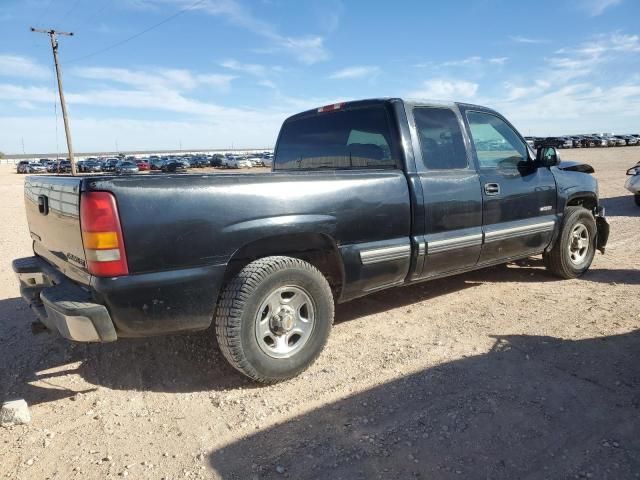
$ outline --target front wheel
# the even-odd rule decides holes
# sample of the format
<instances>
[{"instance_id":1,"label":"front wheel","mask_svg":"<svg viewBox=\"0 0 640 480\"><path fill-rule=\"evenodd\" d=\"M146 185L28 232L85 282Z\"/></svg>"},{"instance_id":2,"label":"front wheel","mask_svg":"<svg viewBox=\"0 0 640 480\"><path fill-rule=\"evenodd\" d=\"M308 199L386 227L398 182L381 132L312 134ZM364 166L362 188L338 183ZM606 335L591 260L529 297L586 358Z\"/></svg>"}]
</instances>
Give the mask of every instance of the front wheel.
<instances>
[{"instance_id":1,"label":"front wheel","mask_svg":"<svg viewBox=\"0 0 640 480\"><path fill-rule=\"evenodd\" d=\"M247 265L224 287L218 304L215 322L217 340L223 354L232 366L245 375L261 383L274 383L294 377L309 367L319 355L328 339L334 316L334 303L331 288L322 273L309 263L295 258L280 256L273 256L257 260Z\"/></svg>"},{"instance_id":2,"label":"front wheel","mask_svg":"<svg viewBox=\"0 0 640 480\"><path fill-rule=\"evenodd\" d=\"M581 206L572 206L565 209L562 229L552 249L543 256L546 268L559 277L567 279L578 277L588 270L594 258L596 247L596 237L597 233L595 220L591 212Z\"/></svg>"}]
</instances>

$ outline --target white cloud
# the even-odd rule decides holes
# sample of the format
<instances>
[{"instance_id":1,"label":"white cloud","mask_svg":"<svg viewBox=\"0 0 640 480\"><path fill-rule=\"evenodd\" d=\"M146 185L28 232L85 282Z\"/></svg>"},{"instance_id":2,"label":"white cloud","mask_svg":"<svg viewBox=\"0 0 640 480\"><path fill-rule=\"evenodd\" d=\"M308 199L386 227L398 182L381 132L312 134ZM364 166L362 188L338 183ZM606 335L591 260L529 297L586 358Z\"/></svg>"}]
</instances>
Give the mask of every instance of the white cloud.
<instances>
[{"instance_id":1,"label":"white cloud","mask_svg":"<svg viewBox=\"0 0 640 480\"><path fill-rule=\"evenodd\" d=\"M258 86L259 85L272 89L277 89L277 85L272 81L268 79L263 79L258 82Z\"/></svg>"},{"instance_id":2,"label":"white cloud","mask_svg":"<svg viewBox=\"0 0 640 480\"><path fill-rule=\"evenodd\" d=\"M221 66L228 69L248 74L255 76L265 76L268 71L268 67L258 64L243 63L233 59L229 59L221 63Z\"/></svg>"},{"instance_id":3,"label":"white cloud","mask_svg":"<svg viewBox=\"0 0 640 480\"><path fill-rule=\"evenodd\" d=\"M449 67L462 67L480 64L483 60L483 58L479 56L472 56L466 58L462 60L457 60L447 61L441 64L442 66Z\"/></svg>"},{"instance_id":4,"label":"white cloud","mask_svg":"<svg viewBox=\"0 0 640 480\"><path fill-rule=\"evenodd\" d=\"M439 66L444 67L481 67L487 65L497 65L502 66L508 61L508 57L495 57L487 58L479 56L472 56L459 60L453 60L444 62Z\"/></svg>"},{"instance_id":5,"label":"white cloud","mask_svg":"<svg viewBox=\"0 0 640 480\"><path fill-rule=\"evenodd\" d=\"M504 90L505 94L501 96L500 101L509 102L525 99L540 95L546 91L551 87L551 83L542 80L538 80L532 84L523 86L524 85L516 85L509 82L504 82Z\"/></svg>"},{"instance_id":6,"label":"white cloud","mask_svg":"<svg viewBox=\"0 0 640 480\"><path fill-rule=\"evenodd\" d=\"M331 79L351 79L370 78L375 76L380 73L380 68L376 66L352 66L340 70L333 73L328 77Z\"/></svg>"},{"instance_id":7,"label":"white cloud","mask_svg":"<svg viewBox=\"0 0 640 480\"><path fill-rule=\"evenodd\" d=\"M437 79L432 79L423 82L422 86L418 89L409 93L408 96L412 98L433 99L443 100L466 101L472 100L476 97L479 85L468 81L459 80Z\"/></svg>"},{"instance_id":8,"label":"white cloud","mask_svg":"<svg viewBox=\"0 0 640 480\"><path fill-rule=\"evenodd\" d=\"M168 89L181 91L190 90L200 86L213 87L222 91L228 91L231 83L236 77L231 75L217 74L199 74L183 69L169 69L157 67L153 67L143 70L136 70L121 68L88 67L72 69L71 74L82 78L107 82L119 83L150 91L161 89Z\"/></svg>"},{"instance_id":9,"label":"white cloud","mask_svg":"<svg viewBox=\"0 0 640 480\"><path fill-rule=\"evenodd\" d=\"M130 5L137 7L143 6L176 5L183 8L189 8L202 11L210 15L223 17L232 24L247 30L259 36L268 40L272 43L274 52L285 52L291 55L300 62L309 65L323 61L329 58L329 54L324 45L324 37L317 35L292 36L280 33L274 25L254 15L249 8L242 5L235 0L204 0L194 5L192 0L129 0Z\"/></svg>"},{"instance_id":10,"label":"white cloud","mask_svg":"<svg viewBox=\"0 0 640 480\"><path fill-rule=\"evenodd\" d=\"M56 98L56 93L49 88L37 87L27 87L19 85L7 84L0 84L0 100L4 100L16 102L43 103L49 103L52 105Z\"/></svg>"},{"instance_id":11,"label":"white cloud","mask_svg":"<svg viewBox=\"0 0 640 480\"><path fill-rule=\"evenodd\" d=\"M46 78L52 74L48 69L38 64L31 59L27 57L16 55L0 55L0 76L17 77L22 77L38 79Z\"/></svg>"},{"instance_id":12,"label":"white cloud","mask_svg":"<svg viewBox=\"0 0 640 480\"><path fill-rule=\"evenodd\" d=\"M516 35L514 36L509 36L510 40L517 43L530 44L537 44L548 43L548 40L537 38Z\"/></svg>"},{"instance_id":13,"label":"white cloud","mask_svg":"<svg viewBox=\"0 0 640 480\"><path fill-rule=\"evenodd\" d=\"M530 132L535 135L557 135L565 133L583 133L602 130L627 133L631 126L640 123L640 83L630 83L604 88L586 83L578 83L548 89L545 93L528 95L522 98L491 102L496 107L525 132Z\"/></svg>"},{"instance_id":14,"label":"white cloud","mask_svg":"<svg viewBox=\"0 0 640 480\"><path fill-rule=\"evenodd\" d=\"M493 57L495 58L491 58L488 60L490 64L499 65L501 66L505 64L509 59L508 57Z\"/></svg>"},{"instance_id":15,"label":"white cloud","mask_svg":"<svg viewBox=\"0 0 640 480\"><path fill-rule=\"evenodd\" d=\"M580 0L580 7L588 12L592 16L598 16L604 13L608 8L616 6L622 3L622 0Z\"/></svg>"},{"instance_id":16,"label":"white cloud","mask_svg":"<svg viewBox=\"0 0 640 480\"><path fill-rule=\"evenodd\" d=\"M565 82L575 78L586 76L597 70L604 64L621 58L625 62L629 60L620 54L631 54L640 52L640 35L628 35L617 32L607 35L600 35L591 41L585 42L577 47L563 48L556 51L554 56L546 59L548 65L552 68L549 74Z\"/></svg>"}]
</instances>

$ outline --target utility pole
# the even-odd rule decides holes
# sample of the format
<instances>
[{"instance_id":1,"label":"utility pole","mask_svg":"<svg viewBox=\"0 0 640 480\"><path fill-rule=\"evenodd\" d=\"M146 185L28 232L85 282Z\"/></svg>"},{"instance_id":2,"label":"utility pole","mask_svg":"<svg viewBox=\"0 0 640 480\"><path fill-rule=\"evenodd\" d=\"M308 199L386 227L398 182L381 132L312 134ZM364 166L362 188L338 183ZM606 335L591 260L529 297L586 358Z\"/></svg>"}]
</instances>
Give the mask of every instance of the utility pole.
<instances>
[{"instance_id":1,"label":"utility pole","mask_svg":"<svg viewBox=\"0 0 640 480\"><path fill-rule=\"evenodd\" d=\"M58 53L58 42L57 37L58 35L73 36L73 32L63 32L59 31L38 29L31 27L31 31L34 32L48 34L50 37L56 72L60 100L63 117L68 150L69 159L71 164L72 175L76 176L77 172L76 165L73 151L71 135L68 118L65 99L63 91L62 76L61 68L59 64Z\"/></svg>"}]
</instances>

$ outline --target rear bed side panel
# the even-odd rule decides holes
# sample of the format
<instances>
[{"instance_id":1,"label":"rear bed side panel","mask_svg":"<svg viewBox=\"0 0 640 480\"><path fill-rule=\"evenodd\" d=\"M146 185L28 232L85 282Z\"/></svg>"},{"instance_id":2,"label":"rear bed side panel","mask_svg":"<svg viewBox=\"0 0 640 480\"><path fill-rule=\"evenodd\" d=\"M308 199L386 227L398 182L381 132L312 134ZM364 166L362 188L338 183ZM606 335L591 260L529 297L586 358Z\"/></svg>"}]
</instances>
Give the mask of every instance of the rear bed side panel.
<instances>
[{"instance_id":1,"label":"rear bed side panel","mask_svg":"<svg viewBox=\"0 0 640 480\"><path fill-rule=\"evenodd\" d=\"M126 276L114 278L106 278L92 277L94 300L98 303L107 305L119 336L126 337L147 336L206 329L211 323L226 266L222 264Z\"/></svg>"},{"instance_id":2,"label":"rear bed side panel","mask_svg":"<svg viewBox=\"0 0 640 480\"><path fill-rule=\"evenodd\" d=\"M343 170L262 174L168 175L140 178L112 178L91 182L89 188L112 191L116 196L123 228L130 272L136 274L173 270L208 265L226 264L236 251L250 242L290 233L315 233L327 235L334 239L341 252L352 252L343 259L347 282L355 279L359 292L402 281L408 273L411 255L400 258L379 258L377 263L363 262L360 251L372 250L376 252L378 241L389 247L408 245L411 224L408 185L403 172L398 170L341 171Z\"/></svg>"}]
</instances>

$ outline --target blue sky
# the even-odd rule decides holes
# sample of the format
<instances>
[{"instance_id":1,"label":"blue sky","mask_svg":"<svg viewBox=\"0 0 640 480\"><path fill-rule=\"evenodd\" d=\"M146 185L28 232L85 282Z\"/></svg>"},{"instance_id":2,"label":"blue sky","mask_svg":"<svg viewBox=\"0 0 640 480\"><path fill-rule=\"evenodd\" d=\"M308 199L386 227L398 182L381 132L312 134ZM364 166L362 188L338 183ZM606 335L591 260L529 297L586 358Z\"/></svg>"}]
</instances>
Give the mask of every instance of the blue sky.
<instances>
[{"instance_id":1,"label":"blue sky","mask_svg":"<svg viewBox=\"0 0 640 480\"><path fill-rule=\"evenodd\" d=\"M0 151L21 153L23 139L26 152L65 151L64 133L58 107L56 121L54 80L48 36L29 32L29 26L73 31L76 36L60 38L60 53L76 151L126 149L232 147L271 147L283 118L295 112L341 100L386 96L399 96L468 101L494 107L509 117L524 134L542 135L599 131L640 132L640 3L636 0L562 0L527 2L500 0L374 2L361 0L1 0L0 15ZM111 47L183 10L180 14L144 34L121 45Z\"/></svg>"}]
</instances>

